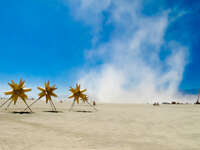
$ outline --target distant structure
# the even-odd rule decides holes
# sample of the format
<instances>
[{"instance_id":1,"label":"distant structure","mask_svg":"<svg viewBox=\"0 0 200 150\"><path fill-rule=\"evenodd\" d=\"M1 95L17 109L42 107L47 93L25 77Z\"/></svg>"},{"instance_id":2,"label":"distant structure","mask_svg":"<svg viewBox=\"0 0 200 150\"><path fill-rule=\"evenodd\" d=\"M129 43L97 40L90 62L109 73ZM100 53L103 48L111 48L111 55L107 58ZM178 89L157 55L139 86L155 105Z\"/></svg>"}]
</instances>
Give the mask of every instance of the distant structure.
<instances>
[{"instance_id":1,"label":"distant structure","mask_svg":"<svg viewBox=\"0 0 200 150\"><path fill-rule=\"evenodd\" d=\"M171 104L178 104L174 101L172 101Z\"/></svg>"},{"instance_id":2,"label":"distant structure","mask_svg":"<svg viewBox=\"0 0 200 150\"><path fill-rule=\"evenodd\" d=\"M155 102L154 101L153 106L159 106L159 102Z\"/></svg>"},{"instance_id":3,"label":"distant structure","mask_svg":"<svg viewBox=\"0 0 200 150\"><path fill-rule=\"evenodd\" d=\"M200 89L199 92L197 100L195 103L196 104L200 104L199 100L200 98Z\"/></svg>"},{"instance_id":4,"label":"distant structure","mask_svg":"<svg viewBox=\"0 0 200 150\"><path fill-rule=\"evenodd\" d=\"M171 104L168 102L164 102L161 104Z\"/></svg>"}]
</instances>

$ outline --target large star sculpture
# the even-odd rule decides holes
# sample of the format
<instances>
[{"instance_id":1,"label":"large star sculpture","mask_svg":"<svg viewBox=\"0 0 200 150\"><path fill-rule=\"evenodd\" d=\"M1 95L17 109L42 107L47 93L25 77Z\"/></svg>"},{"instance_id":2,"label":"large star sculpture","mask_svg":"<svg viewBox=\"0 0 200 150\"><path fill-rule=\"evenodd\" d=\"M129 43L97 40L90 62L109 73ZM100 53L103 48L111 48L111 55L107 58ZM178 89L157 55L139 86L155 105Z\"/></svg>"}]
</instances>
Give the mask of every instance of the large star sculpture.
<instances>
[{"instance_id":1,"label":"large star sculpture","mask_svg":"<svg viewBox=\"0 0 200 150\"><path fill-rule=\"evenodd\" d=\"M54 96L52 97L57 97L57 96L54 92L57 88L54 86L56 85L50 86L50 82L48 80L47 84L45 81L45 88L38 87L38 89L42 92L38 94L39 98L37 99L42 99L40 98L45 97L46 98L46 102L47 104L49 100L50 102L54 107L55 111L56 111L55 105L53 104L52 99L51 97Z\"/></svg>"},{"instance_id":2,"label":"large star sculpture","mask_svg":"<svg viewBox=\"0 0 200 150\"><path fill-rule=\"evenodd\" d=\"M69 99L74 98L74 102L77 102L79 105L79 99L85 101L87 97L85 94L83 94L86 90L87 89L80 90L80 84L76 84L76 88L74 88L70 87L69 91L73 94L67 98L71 98Z\"/></svg>"},{"instance_id":3,"label":"large star sculpture","mask_svg":"<svg viewBox=\"0 0 200 150\"><path fill-rule=\"evenodd\" d=\"M12 79L11 81L12 82L7 84L11 87L12 91L5 92L5 95L11 95L9 99L15 102L14 103L15 105L18 99L19 98L21 98L26 104L26 101L28 98L26 94L24 93L27 92L31 91L31 90L30 88L24 89L24 85L25 81L22 81L22 78L19 83L20 84L15 83Z\"/></svg>"},{"instance_id":4,"label":"large star sculpture","mask_svg":"<svg viewBox=\"0 0 200 150\"><path fill-rule=\"evenodd\" d=\"M76 84L76 87L74 88L70 87L69 91L73 94L67 98L70 98L68 99L74 98L74 100L70 109L70 111L71 111L76 101L77 104L79 104L79 100L81 100L83 102L88 104L96 110L98 110L88 102L88 96L85 94L83 93L86 92L86 89L81 90L80 88L80 84Z\"/></svg>"},{"instance_id":5,"label":"large star sculpture","mask_svg":"<svg viewBox=\"0 0 200 150\"><path fill-rule=\"evenodd\" d=\"M26 101L28 98L28 96L24 93L31 91L31 89L29 88L25 89L24 86L25 80L24 82L21 78L18 85L17 83L16 83L12 80L10 81L12 82L7 84L11 87L12 91L5 92L4 94L7 95L11 95L9 99L0 106L0 107L4 106L8 101L10 103L7 106L7 110L12 102L13 100L14 104L14 106L19 98L26 104L26 105L28 109L32 112L32 111L26 102Z\"/></svg>"}]
</instances>

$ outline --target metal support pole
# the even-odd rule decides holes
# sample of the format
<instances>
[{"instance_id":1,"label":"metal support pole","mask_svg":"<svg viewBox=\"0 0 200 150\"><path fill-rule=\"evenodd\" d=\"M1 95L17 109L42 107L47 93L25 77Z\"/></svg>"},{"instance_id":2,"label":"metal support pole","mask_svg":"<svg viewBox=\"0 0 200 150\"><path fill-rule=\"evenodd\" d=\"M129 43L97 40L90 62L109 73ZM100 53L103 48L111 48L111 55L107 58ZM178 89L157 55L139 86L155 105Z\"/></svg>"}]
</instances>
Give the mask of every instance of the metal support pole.
<instances>
[{"instance_id":1,"label":"metal support pole","mask_svg":"<svg viewBox=\"0 0 200 150\"><path fill-rule=\"evenodd\" d=\"M55 111L56 111L56 108L53 102L52 101L51 99L50 101L53 106Z\"/></svg>"},{"instance_id":2,"label":"metal support pole","mask_svg":"<svg viewBox=\"0 0 200 150\"><path fill-rule=\"evenodd\" d=\"M35 100L31 105L30 103L29 107L26 107L24 111L26 110L31 106L36 103L39 99Z\"/></svg>"},{"instance_id":3,"label":"metal support pole","mask_svg":"<svg viewBox=\"0 0 200 150\"><path fill-rule=\"evenodd\" d=\"M3 103L0 107L0 108L4 106L10 99L9 99Z\"/></svg>"},{"instance_id":4,"label":"metal support pole","mask_svg":"<svg viewBox=\"0 0 200 150\"><path fill-rule=\"evenodd\" d=\"M11 105L12 101L10 101L10 102L7 106L6 110L8 110L9 106Z\"/></svg>"},{"instance_id":5,"label":"metal support pole","mask_svg":"<svg viewBox=\"0 0 200 150\"><path fill-rule=\"evenodd\" d=\"M23 100L26 105L30 111L31 113L32 111L28 105L25 100Z\"/></svg>"},{"instance_id":6,"label":"metal support pole","mask_svg":"<svg viewBox=\"0 0 200 150\"><path fill-rule=\"evenodd\" d=\"M87 101L86 102L92 107L93 107L93 110L94 108L97 112L97 109Z\"/></svg>"},{"instance_id":7,"label":"metal support pole","mask_svg":"<svg viewBox=\"0 0 200 150\"><path fill-rule=\"evenodd\" d=\"M75 100L74 100L69 111L71 111L74 106L75 102Z\"/></svg>"}]
</instances>

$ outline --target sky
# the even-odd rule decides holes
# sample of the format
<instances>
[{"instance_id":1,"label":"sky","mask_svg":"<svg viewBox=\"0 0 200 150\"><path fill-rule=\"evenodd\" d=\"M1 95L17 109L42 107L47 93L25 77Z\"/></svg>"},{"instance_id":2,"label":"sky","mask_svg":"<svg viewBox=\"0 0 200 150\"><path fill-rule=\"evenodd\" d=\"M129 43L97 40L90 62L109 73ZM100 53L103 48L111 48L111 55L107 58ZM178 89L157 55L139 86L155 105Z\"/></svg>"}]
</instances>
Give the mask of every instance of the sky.
<instances>
[{"instance_id":1,"label":"sky","mask_svg":"<svg viewBox=\"0 0 200 150\"><path fill-rule=\"evenodd\" d=\"M19 81L20 78L26 79L27 86L35 88L39 85L43 85L43 82L49 80L59 88L59 93L64 93L72 85L78 82L88 89L88 92L91 97L101 100L118 101L125 99L130 102L134 97L144 99L143 92L147 93L151 96L160 95L161 97L172 96L183 90L200 88L200 71L199 67L200 61L200 41L200 0L194 0L104 0L28 0L9 0L7 1L0 1L0 50L1 54L0 65L0 83L1 91L8 89L7 82L11 80ZM33 93L37 93L36 89Z\"/></svg>"}]
</instances>

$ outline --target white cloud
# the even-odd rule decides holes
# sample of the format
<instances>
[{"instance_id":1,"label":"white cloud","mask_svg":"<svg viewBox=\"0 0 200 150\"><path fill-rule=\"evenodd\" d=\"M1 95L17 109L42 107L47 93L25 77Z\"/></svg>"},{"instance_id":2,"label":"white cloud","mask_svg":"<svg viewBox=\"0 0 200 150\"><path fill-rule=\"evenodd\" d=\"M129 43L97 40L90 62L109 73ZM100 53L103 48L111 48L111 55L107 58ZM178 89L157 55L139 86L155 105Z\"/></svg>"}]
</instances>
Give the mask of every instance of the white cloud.
<instances>
[{"instance_id":1,"label":"white cloud","mask_svg":"<svg viewBox=\"0 0 200 150\"><path fill-rule=\"evenodd\" d=\"M102 60L103 64L97 67L89 68L81 76L80 81L84 86L88 88L88 92L92 98L105 102L133 102L156 101L155 97L159 96L159 100L163 101L168 100L169 96L174 96L178 94L177 90L182 78L187 56L186 54L187 48L173 41L169 43L163 39L169 23L168 15L169 11L164 11L154 16L146 16L142 14L142 5L139 0L131 1L133 0L103 0L99 1L95 0L66 0L71 7L72 12L75 18L82 21L88 25L92 26L95 32L94 37L99 35L100 30L102 30L102 23L105 19L103 13L106 12L110 15L106 21L114 26L114 30L108 42L98 44L92 49L86 52L88 60L92 62L98 59ZM159 56L163 45L168 45L169 54L165 60L161 60Z\"/></svg>"}]
</instances>

